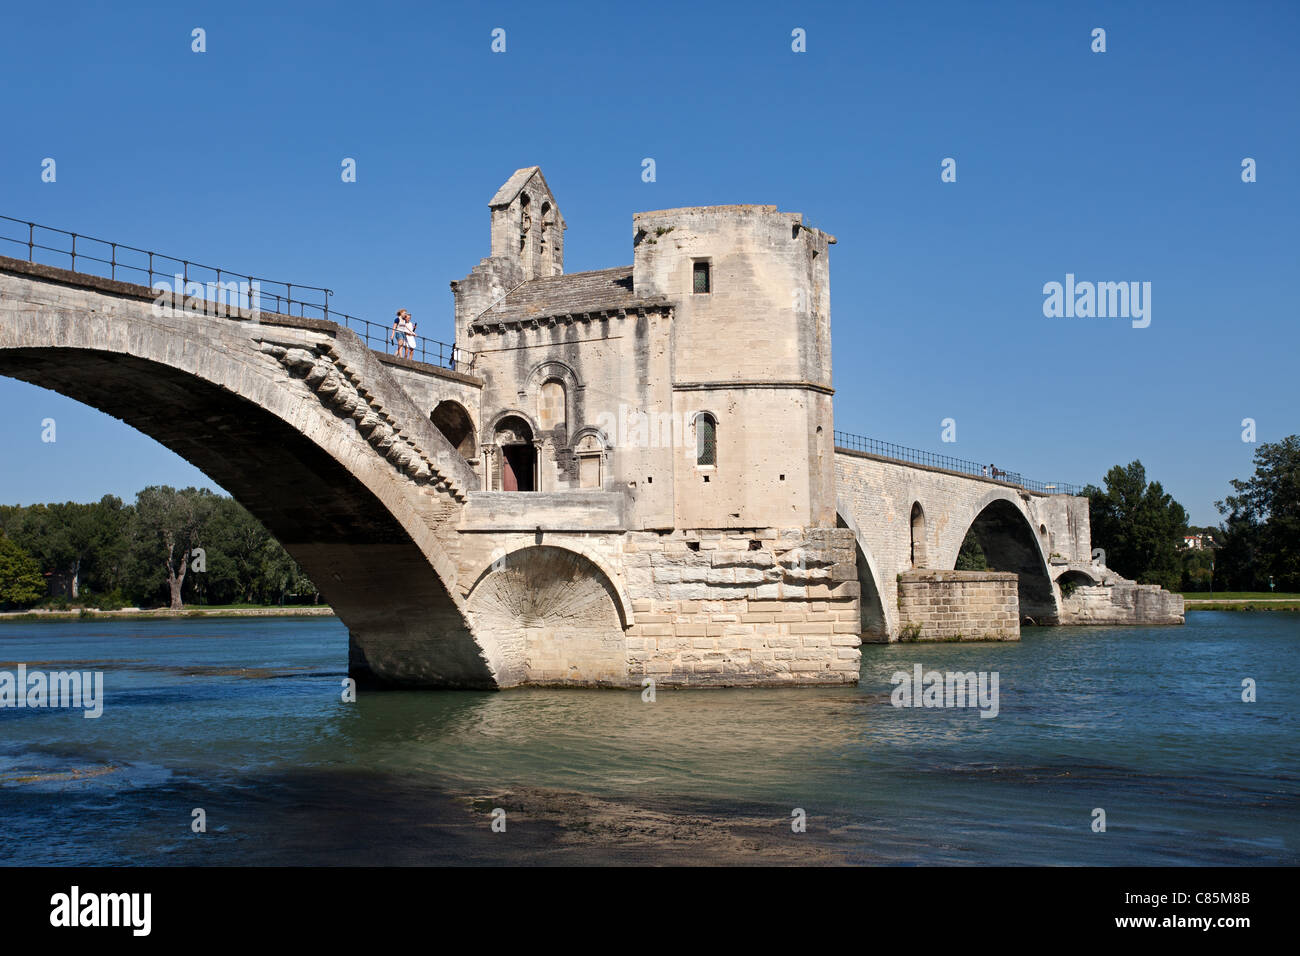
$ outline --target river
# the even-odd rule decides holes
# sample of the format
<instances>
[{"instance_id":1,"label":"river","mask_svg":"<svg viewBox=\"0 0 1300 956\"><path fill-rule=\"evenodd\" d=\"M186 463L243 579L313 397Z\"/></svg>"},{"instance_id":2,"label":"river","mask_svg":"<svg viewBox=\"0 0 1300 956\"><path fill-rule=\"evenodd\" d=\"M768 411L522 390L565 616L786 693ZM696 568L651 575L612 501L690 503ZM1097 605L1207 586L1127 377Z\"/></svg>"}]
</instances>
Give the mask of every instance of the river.
<instances>
[{"instance_id":1,"label":"river","mask_svg":"<svg viewBox=\"0 0 1300 956\"><path fill-rule=\"evenodd\" d=\"M348 635L334 618L0 623L0 670L102 671L103 716L88 720L76 709L0 709L0 862L7 865L528 863L1269 864L1300 863L1300 614L1293 612L1192 612L1183 628L1026 628L1020 643L864 646L859 686L815 689L659 691L651 703L639 691L526 689L503 692L362 692L354 703L342 700ZM922 669L998 674L998 715L990 720L972 708L903 708L891 706L892 674ZM1257 701L1242 702L1242 681L1255 681Z\"/></svg>"}]
</instances>

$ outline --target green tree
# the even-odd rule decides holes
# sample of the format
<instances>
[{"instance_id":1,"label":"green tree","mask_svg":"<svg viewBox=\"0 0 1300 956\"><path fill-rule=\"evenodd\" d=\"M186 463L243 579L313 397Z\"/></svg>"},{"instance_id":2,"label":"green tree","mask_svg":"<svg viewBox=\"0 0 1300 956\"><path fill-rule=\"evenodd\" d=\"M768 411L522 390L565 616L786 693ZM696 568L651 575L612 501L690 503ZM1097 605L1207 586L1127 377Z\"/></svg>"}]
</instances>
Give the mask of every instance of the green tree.
<instances>
[{"instance_id":1,"label":"green tree","mask_svg":"<svg viewBox=\"0 0 1300 956\"><path fill-rule=\"evenodd\" d=\"M1185 549L1180 554L1182 566L1179 591L1209 591L1212 583L1212 575L1216 554L1215 550L1210 547L1200 549Z\"/></svg>"},{"instance_id":2,"label":"green tree","mask_svg":"<svg viewBox=\"0 0 1300 956\"><path fill-rule=\"evenodd\" d=\"M1300 436L1292 435L1279 442L1261 444L1254 454L1255 474L1248 479L1230 481L1236 493L1215 504L1225 517L1222 530L1223 542L1218 556L1222 577L1235 590L1267 590L1269 575L1279 590L1300 591Z\"/></svg>"},{"instance_id":3,"label":"green tree","mask_svg":"<svg viewBox=\"0 0 1300 956\"><path fill-rule=\"evenodd\" d=\"M38 562L28 553L4 535L0 535L0 607L27 606L41 599L46 593L46 583Z\"/></svg>"},{"instance_id":4,"label":"green tree","mask_svg":"<svg viewBox=\"0 0 1300 956\"><path fill-rule=\"evenodd\" d=\"M247 510L231 498L192 488L151 487L139 492L136 505L126 505L111 495L94 504L41 504L29 506L0 506L0 532L36 560L39 571L64 575L82 601L100 607L120 606L130 601L146 606L162 602L177 608L185 603L283 603L291 599L318 601L317 589L288 553Z\"/></svg>"},{"instance_id":5,"label":"green tree","mask_svg":"<svg viewBox=\"0 0 1300 956\"><path fill-rule=\"evenodd\" d=\"M71 598L78 599L81 595L83 581L90 580L103 589L109 589L124 550L124 523L126 519L120 499L106 494L99 503L87 504L72 502L36 505L21 510L21 515L10 518L11 536L38 561L43 570L66 577Z\"/></svg>"},{"instance_id":6,"label":"green tree","mask_svg":"<svg viewBox=\"0 0 1300 956\"><path fill-rule=\"evenodd\" d=\"M143 585L146 592L156 594L165 585L169 606L177 610L183 607L182 588L205 526L213 510L216 496L206 489L187 488L179 491L167 486L151 486L138 492L133 525L133 550L136 558L137 578Z\"/></svg>"},{"instance_id":7,"label":"green tree","mask_svg":"<svg viewBox=\"0 0 1300 956\"><path fill-rule=\"evenodd\" d=\"M1105 476L1105 490L1091 485L1083 489L1090 502L1090 525L1093 545L1105 549L1107 567L1141 583L1157 584L1170 590L1178 589L1182 570L1179 552L1187 522L1186 510L1163 490L1159 482L1147 482L1145 470L1140 461L1135 460L1126 466L1115 465Z\"/></svg>"},{"instance_id":8,"label":"green tree","mask_svg":"<svg viewBox=\"0 0 1300 956\"><path fill-rule=\"evenodd\" d=\"M959 550L955 565L955 570L988 570L989 567L986 556L972 527L967 533Z\"/></svg>"}]
</instances>

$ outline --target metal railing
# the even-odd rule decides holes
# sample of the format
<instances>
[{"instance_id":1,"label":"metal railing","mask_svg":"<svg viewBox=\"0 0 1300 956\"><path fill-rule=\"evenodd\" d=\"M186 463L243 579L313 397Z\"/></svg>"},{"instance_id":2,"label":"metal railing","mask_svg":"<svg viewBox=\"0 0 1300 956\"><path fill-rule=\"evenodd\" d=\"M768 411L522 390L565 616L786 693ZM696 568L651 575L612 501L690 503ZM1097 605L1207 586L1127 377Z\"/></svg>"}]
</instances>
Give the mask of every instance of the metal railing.
<instances>
[{"instance_id":1,"label":"metal railing","mask_svg":"<svg viewBox=\"0 0 1300 956\"><path fill-rule=\"evenodd\" d=\"M182 259L148 250L0 215L0 255L15 246L26 251L23 257L30 263L65 268L77 273L161 288L204 302L226 301L229 306L303 318L320 318L354 330L373 351L389 352L393 326L330 309L331 289L271 279ZM472 355L450 344L416 334L412 359L452 370L467 368Z\"/></svg>"},{"instance_id":2,"label":"metal railing","mask_svg":"<svg viewBox=\"0 0 1300 956\"><path fill-rule=\"evenodd\" d=\"M896 461L927 466L974 476L990 478L1028 490L1048 494L1079 495L1083 486L1064 482L1046 483L1026 479L1019 473L1004 470L991 465L950 457L840 431L834 431L835 447L861 452Z\"/></svg>"}]
</instances>

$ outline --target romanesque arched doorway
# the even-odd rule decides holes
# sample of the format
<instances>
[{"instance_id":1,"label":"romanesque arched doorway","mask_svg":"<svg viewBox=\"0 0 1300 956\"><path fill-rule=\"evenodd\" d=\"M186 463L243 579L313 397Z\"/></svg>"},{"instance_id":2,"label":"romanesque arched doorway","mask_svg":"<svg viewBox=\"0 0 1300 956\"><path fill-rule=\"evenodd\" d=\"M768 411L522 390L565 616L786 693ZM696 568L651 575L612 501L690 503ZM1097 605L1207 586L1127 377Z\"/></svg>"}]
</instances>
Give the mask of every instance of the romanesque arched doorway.
<instances>
[{"instance_id":1,"label":"romanesque arched doorway","mask_svg":"<svg viewBox=\"0 0 1300 956\"><path fill-rule=\"evenodd\" d=\"M497 451L494 466L495 487L504 491L537 491L537 449L532 429L522 417L512 415L504 418L497 424L494 433L494 445Z\"/></svg>"}]
</instances>

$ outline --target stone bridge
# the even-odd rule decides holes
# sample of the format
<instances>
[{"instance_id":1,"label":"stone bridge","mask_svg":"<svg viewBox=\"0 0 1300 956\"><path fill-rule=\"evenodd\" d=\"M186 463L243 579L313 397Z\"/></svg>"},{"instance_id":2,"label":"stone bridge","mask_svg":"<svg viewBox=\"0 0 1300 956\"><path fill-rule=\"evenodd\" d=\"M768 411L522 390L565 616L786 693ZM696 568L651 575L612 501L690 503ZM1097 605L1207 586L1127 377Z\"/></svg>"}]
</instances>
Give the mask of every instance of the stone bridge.
<instances>
[{"instance_id":1,"label":"stone bridge","mask_svg":"<svg viewBox=\"0 0 1300 956\"><path fill-rule=\"evenodd\" d=\"M856 683L862 639L1019 637L1019 623L1180 621L1183 609L1092 564L1086 499L1032 492L997 481L902 463L833 447L826 252L835 239L772 207L696 207L639 215L634 267L563 275L557 251L564 226L535 167L518 172L493 200L493 255L453 289L457 297L457 348L473 348L473 375L381 354L338 323L190 302L137 285L0 257L0 373L56 391L125 421L194 464L258 518L312 578L350 632L350 672L360 680L403 686L497 688L528 684L636 686L646 677L677 686ZM952 571L968 531L977 538L993 571L966 577ZM722 327L753 346L725 358L709 348ZM528 233L527 187L551 241ZM664 426L639 439L626 422L644 420L648 408ZM799 300L782 284L810 282L818 292ZM771 314L786 321L791 348L773 333Z\"/></svg>"},{"instance_id":2,"label":"stone bridge","mask_svg":"<svg viewBox=\"0 0 1300 956\"><path fill-rule=\"evenodd\" d=\"M914 570L952 570L968 533L973 533L991 569L1016 574L1019 616L1038 624L1073 623L1071 603L1063 599L1062 584L1086 587L1114 582L1116 575L1093 562L1087 498L1034 492L998 481L837 447L835 460L838 521L854 532L859 580L862 586L863 639L868 641L896 639L905 623L899 619L899 575Z\"/></svg>"},{"instance_id":3,"label":"stone bridge","mask_svg":"<svg viewBox=\"0 0 1300 956\"><path fill-rule=\"evenodd\" d=\"M377 672L388 682L488 688L518 682L504 640L474 630L467 612L460 584L458 522L468 493L478 487L478 477L401 385L393 371L352 332L330 322L266 315L249 322L247 312L221 317L193 313L170 301L156 308L154 292L142 287L3 258L0 262L0 374L49 388L123 420L195 465L249 509L284 546L318 586L352 633L352 671L362 678ZM438 392L443 376L425 366L426 391ZM449 375L445 387L453 392L464 384Z\"/></svg>"}]
</instances>

